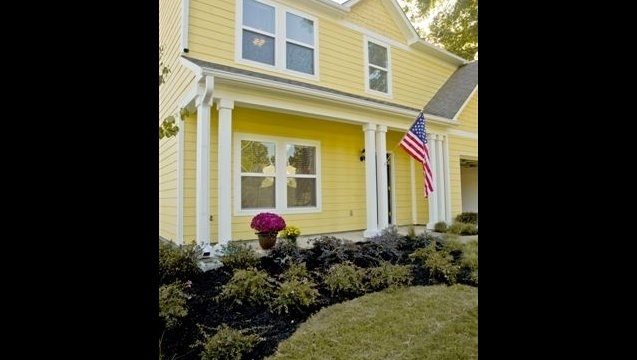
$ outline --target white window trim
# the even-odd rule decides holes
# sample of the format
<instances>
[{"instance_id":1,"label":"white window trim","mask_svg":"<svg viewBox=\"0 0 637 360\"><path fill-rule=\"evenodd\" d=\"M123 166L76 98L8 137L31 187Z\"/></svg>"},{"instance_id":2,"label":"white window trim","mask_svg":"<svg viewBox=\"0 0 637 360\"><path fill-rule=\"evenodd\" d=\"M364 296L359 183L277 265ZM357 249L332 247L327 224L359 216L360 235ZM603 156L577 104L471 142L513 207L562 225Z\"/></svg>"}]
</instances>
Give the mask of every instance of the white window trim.
<instances>
[{"instance_id":1,"label":"white window trim","mask_svg":"<svg viewBox=\"0 0 637 360\"><path fill-rule=\"evenodd\" d=\"M322 211L321 174L321 155L320 142L305 139L264 135L247 133L235 133L233 138L234 150L233 166L234 180L233 188L234 190L234 216L253 216L261 212L268 211L272 211L281 214L294 214L317 213ZM316 165L316 176L308 176L298 175L298 177L310 177L316 179L316 207L309 207L287 208L287 190L286 186L287 182L280 180L275 183L276 189L275 208L271 209L241 209L241 140L259 141L275 143L277 159L287 159L285 144L303 145L315 147ZM275 175L275 179L286 179L285 166L278 166Z\"/></svg>"},{"instance_id":2,"label":"white window trim","mask_svg":"<svg viewBox=\"0 0 637 360\"><path fill-rule=\"evenodd\" d=\"M318 18L299 11L294 9L285 7L280 4L265 0L253 0L275 8L275 33L273 34L275 43L275 66L251 60L242 58L243 32L243 0L236 0L236 7L235 30L235 62L237 63L259 68L265 70L274 71L295 76L318 81L319 79L319 46L318 31L319 23ZM288 69L286 67L286 42L287 42L285 21L286 17L286 12L311 20L314 25L314 45L310 47L314 50L314 74L310 74ZM309 45L299 43L291 39L293 43L307 47Z\"/></svg>"},{"instance_id":3,"label":"white window trim","mask_svg":"<svg viewBox=\"0 0 637 360\"><path fill-rule=\"evenodd\" d=\"M377 95L389 98L393 97L393 90L391 55L391 48L389 44L367 36L363 36L364 62L365 91L365 92L373 95ZM369 79L369 72L368 70L370 66L378 67L376 65L372 65L369 63L368 42L370 42L382 47L386 48L387 52L387 84L388 92L386 93L372 89L370 88Z\"/></svg>"}]
</instances>

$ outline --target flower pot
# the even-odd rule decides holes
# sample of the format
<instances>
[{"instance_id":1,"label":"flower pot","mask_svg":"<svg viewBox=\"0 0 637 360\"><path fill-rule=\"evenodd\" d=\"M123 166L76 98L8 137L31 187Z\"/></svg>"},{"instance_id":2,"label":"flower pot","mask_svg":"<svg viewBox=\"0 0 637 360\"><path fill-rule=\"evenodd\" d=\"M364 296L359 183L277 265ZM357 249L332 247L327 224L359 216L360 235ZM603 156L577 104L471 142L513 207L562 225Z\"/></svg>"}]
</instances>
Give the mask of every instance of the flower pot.
<instances>
[{"instance_id":1,"label":"flower pot","mask_svg":"<svg viewBox=\"0 0 637 360\"><path fill-rule=\"evenodd\" d=\"M260 247L265 250L272 248L275 244L277 239L277 233L257 233L258 238Z\"/></svg>"}]
</instances>

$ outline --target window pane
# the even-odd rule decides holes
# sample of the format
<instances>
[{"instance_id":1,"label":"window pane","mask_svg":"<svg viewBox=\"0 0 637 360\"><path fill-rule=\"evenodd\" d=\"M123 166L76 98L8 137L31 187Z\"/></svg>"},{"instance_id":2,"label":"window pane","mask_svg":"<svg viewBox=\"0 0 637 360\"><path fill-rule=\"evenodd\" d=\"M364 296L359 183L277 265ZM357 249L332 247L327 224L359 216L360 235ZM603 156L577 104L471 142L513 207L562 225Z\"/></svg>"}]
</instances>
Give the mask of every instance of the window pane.
<instances>
[{"instance_id":1,"label":"window pane","mask_svg":"<svg viewBox=\"0 0 637 360\"><path fill-rule=\"evenodd\" d=\"M370 66L369 73L369 87L374 90L383 92L387 93L388 89L387 82L387 72L379 69L371 68Z\"/></svg>"},{"instance_id":2,"label":"window pane","mask_svg":"<svg viewBox=\"0 0 637 360\"><path fill-rule=\"evenodd\" d=\"M296 178L294 183L297 187L290 186L289 182L287 189L288 193L287 206L290 207L314 207L317 205L316 198L316 179L312 178Z\"/></svg>"},{"instance_id":3,"label":"window pane","mask_svg":"<svg viewBox=\"0 0 637 360\"><path fill-rule=\"evenodd\" d=\"M275 189L273 177L253 176L242 176L241 181L241 209L261 209L268 208L270 209L275 208Z\"/></svg>"},{"instance_id":4,"label":"window pane","mask_svg":"<svg viewBox=\"0 0 637 360\"><path fill-rule=\"evenodd\" d=\"M313 50L305 47L290 43L287 43L286 54L286 65L287 69L289 69L301 72L310 74L314 74Z\"/></svg>"},{"instance_id":5,"label":"window pane","mask_svg":"<svg viewBox=\"0 0 637 360\"><path fill-rule=\"evenodd\" d=\"M244 59L252 60L267 64L274 65L274 59L275 49L274 38L253 32L244 30L243 33L242 55Z\"/></svg>"},{"instance_id":6,"label":"window pane","mask_svg":"<svg viewBox=\"0 0 637 360\"><path fill-rule=\"evenodd\" d=\"M257 141L241 140L241 173L255 173L274 174L276 171L271 171L274 167L276 158L275 155L275 144L273 143L261 142Z\"/></svg>"},{"instance_id":7,"label":"window pane","mask_svg":"<svg viewBox=\"0 0 637 360\"><path fill-rule=\"evenodd\" d=\"M373 64L380 67L387 68L387 49L371 42L368 42L368 49L369 63Z\"/></svg>"},{"instance_id":8,"label":"window pane","mask_svg":"<svg viewBox=\"0 0 637 360\"><path fill-rule=\"evenodd\" d=\"M286 150L288 158L288 175L297 174L304 174L316 175L316 148L311 146L293 145L286 145ZM292 174L290 170L292 168L295 170Z\"/></svg>"},{"instance_id":9,"label":"window pane","mask_svg":"<svg viewBox=\"0 0 637 360\"><path fill-rule=\"evenodd\" d=\"M243 5L243 24L250 27L268 32L273 34L275 31L275 10L273 7L251 0L244 0Z\"/></svg>"},{"instance_id":10,"label":"window pane","mask_svg":"<svg viewBox=\"0 0 637 360\"><path fill-rule=\"evenodd\" d=\"M313 21L290 13L286 13L286 34L287 38L291 39L310 45L314 45L314 34Z\"/></svg>"}]
</instances>

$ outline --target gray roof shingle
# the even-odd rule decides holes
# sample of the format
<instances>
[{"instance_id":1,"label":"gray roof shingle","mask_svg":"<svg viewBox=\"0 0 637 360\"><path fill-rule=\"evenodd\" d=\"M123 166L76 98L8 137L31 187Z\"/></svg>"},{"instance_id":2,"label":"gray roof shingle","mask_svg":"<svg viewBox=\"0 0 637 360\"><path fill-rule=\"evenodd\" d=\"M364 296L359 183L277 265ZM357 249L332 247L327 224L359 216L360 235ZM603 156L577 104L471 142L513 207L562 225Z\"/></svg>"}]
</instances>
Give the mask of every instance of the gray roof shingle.
<instances>
[{"instance_id":1,"label":"gray roof shingle","mask_svg":"<svg viewBox=\"0 0 637 360\"><path fill-rule=\"evenodd\" d=\"M424 108L424 113L438 116L449 119L453 119L471 94L478 84L478 59L461 67L457 70L451 76L436 93Z\"/></svg>"}]
</instances>

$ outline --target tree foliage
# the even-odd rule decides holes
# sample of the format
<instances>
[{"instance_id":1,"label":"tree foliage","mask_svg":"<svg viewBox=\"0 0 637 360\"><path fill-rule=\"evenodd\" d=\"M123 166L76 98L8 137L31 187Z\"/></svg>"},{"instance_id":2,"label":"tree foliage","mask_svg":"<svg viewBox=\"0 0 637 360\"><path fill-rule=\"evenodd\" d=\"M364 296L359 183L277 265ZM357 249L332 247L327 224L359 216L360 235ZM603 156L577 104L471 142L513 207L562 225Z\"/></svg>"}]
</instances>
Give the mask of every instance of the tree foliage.
<instances>
[{"instance_id":1,"label":"tree foliage","mask_svg":"<svg viewBox=\"0 0 637 360\"><path fill-rule=\"evenodd\" d=\"M478 47L478 0L403 0L403 10L413 24L419 35L428 41L441 47L448 51L468 60L477 59ZM420 21L429 17L430 23L428 28L423 28Z\"/></svg>"},{"instance_id":2,"label":"tree foliage","mask_svg":"<svg viewBox=\"0 0 637 360\"><path fill-rule=\"evenodd\" d=\"M427 37L427 40L441 45L448 51L468 60L476 58L478 51L478 0L457 0L453 7L448 11L442 11L435 16L429 28L430 32Z\"/></svg>"}]
</instances>

